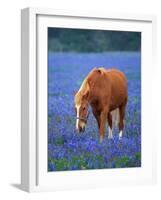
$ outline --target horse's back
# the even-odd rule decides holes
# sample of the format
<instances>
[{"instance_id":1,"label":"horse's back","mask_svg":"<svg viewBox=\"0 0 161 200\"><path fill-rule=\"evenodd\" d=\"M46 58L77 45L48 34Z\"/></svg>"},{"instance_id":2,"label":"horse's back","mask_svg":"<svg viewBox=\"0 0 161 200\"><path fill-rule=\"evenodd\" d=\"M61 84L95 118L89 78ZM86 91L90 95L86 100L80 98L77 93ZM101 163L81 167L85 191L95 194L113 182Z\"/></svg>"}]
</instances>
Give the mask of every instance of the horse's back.
<instances>
[{"instance_id":1,"label":"horse's back","mask_svg":"<svg viewBox=\"0 0 161 200\"><path fill-rule=\"evenodd\" d=\"M121 80L121 81L126 83L127 81L125 74L119 70L113 68L111 69L106 70L106 74L109 76L110 76L111 79L115 81L118 79Z\"/></svg>"},{"instance_id":2,"label":"horse's back","mask_svg":"<svg viewBox=\"0 0 161 200\"><path fill-rule=\"evenodd\" d=\"M111 86L115 88L112 89L119 88L117 89L121 88L127 90L127 81L126 77L124 73L118 70L113 68L111 69L106 69L102 67L98 68L94 68L90 73L89 72L88 79L92 80L90 81L97 84L95 85L99 87L101 86L105 86L101 89Z\"/></svg>"},{"instance_id":3,"label":"horse's back","mask_svg":"<svg viewBox=\"0 0 161 200\"><path fill-rule=\"evenodd\" d=\"M109 102L110 100L110 104L111 110L112 110L120 106L121 104L126 103L127 99L127 82L126 77L123 72L120 71L116 69L94 68L89 74L88 78L89 78L91 85L92 92L94 97L96 97L103 102Z\"/></svg>"}]
</instances>

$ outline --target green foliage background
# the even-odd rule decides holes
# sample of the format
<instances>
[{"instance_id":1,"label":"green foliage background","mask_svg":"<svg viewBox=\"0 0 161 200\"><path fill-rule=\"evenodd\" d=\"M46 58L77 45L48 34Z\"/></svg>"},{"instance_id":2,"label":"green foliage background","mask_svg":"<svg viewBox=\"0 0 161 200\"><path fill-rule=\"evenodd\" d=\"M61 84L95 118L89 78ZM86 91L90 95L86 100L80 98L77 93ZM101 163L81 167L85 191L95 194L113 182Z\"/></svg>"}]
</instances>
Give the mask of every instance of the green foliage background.
<instances>
[{"instance_id":1,"label":"green foliage background","mask_svg":"<svg viewBox=\"0 0 161 200\"><path fill-rule=\"evenodd\" d=\"M57 28L48 28L48 49L49 51L58 52L96 52L117 51L140 51L141 49L141 33L139 32L116 31L94 30L79 29Z\"/></svg>"}]
</instances>

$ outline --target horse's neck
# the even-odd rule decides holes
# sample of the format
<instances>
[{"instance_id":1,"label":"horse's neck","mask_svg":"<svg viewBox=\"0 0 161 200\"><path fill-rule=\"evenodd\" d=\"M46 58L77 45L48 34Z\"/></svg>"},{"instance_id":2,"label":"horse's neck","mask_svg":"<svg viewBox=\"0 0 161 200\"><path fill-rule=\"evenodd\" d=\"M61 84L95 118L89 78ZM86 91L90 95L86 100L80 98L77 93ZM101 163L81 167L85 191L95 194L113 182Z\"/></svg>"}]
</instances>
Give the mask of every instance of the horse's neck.
<instances>
[{"instance_id":1,"label":"horse's neck","mask_svg":"<svg viewBox=\"0 0 161 200\"><path fill-rule=\"evenodd\" d=\"M84 94L89 91L89 85L86 78L85 80L84 78L84 80L78 92L83 95Z\"/></svg>"}]
</instances>

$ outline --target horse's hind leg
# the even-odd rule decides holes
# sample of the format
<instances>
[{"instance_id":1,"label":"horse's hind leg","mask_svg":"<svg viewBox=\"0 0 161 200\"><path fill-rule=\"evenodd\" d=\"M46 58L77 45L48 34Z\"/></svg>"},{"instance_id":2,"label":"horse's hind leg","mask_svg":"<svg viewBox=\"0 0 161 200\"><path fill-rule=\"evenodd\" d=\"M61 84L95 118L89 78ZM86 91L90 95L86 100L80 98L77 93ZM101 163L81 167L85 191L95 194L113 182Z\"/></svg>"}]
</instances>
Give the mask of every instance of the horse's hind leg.
<instances>
[{"instance_id":1,"label":"horse's hind leg","mask_svg":"<svg viewBox=\"0 0 161 200\"><path fill-rule=\"evenodd\" d=\"M112 131L112 116L110 112L109 111L107 118L108 119L109 131L108 137L109 139L113 138Z\"/></svg>"},{"instance_id":2,"label":"horse's hind leg","mask_svg":"<svg viewBox=\"0 0 161 200\"><path fill-rule=\"evenodd\" d=\"M125 114L126 104L122 105L119 107L119 117L120 115L119 120L119 139L123 138L122 137L122 133L124 128L124 122Z\"/></svg>"}]
</instances>

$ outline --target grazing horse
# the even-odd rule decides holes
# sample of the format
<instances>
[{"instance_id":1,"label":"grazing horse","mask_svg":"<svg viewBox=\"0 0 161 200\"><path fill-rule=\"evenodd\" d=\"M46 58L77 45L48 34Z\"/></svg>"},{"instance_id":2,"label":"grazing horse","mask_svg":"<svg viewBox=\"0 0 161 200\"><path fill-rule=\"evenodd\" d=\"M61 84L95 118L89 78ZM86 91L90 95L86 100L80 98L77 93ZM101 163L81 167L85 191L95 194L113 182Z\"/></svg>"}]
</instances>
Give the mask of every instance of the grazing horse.
<instances>
[{"instance_id":1,"label":"grazing horse","mask_svg":"<svg viewBox=\"0 0 161 200\"><path fill-rule=\"evenodd\" d=\"M115 125L118 125L119 129L119 138L122 139L122 133L124 126L125 111L128 97L127 90L127 81L125 75L120 71L115 69L111 69L105 70L107 69L100 67L102 68L94 68L87 76L84 80L79 90L75 95L74 99L76 115L76 129L80 132L84 132L88 117L88 109L90 104L93 114L96 119L98 126L100 137L100 143L103 139L105 134L106 122L108 122L109 128L109 133L108 138L112 138L112 130L115 120Z\"/></svg>"}]
</instances>

